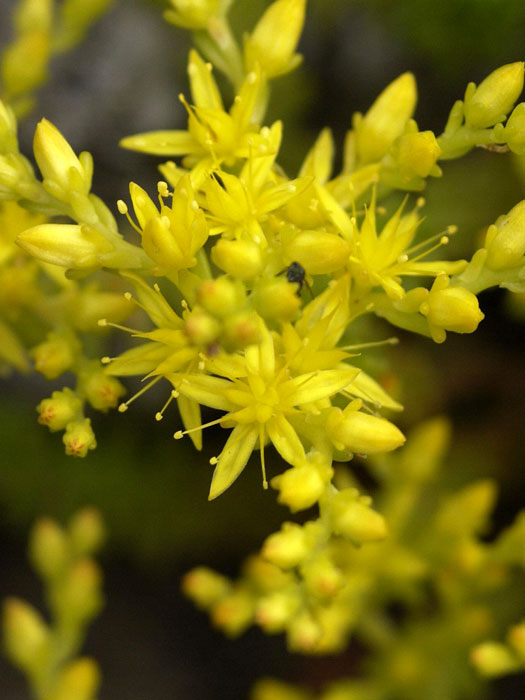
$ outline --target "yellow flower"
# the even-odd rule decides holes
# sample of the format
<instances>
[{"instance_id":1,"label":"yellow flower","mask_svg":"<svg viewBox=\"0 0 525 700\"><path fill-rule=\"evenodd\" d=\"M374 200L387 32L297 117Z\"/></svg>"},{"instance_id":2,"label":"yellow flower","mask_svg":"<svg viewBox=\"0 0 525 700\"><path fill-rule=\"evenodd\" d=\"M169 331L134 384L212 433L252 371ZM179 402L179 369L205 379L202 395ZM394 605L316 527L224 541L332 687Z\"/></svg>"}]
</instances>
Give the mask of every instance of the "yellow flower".
<instances>
[{"instance_id":1,"label":"yellow flower","mask_svg":"<svg viewBox=\"0 0 525 700\"><path fill-rule=\"evenodd\" d=\"M216 376L208 376L200 374L174 374L168 377L178 392L202 404L226 412L223 416L207 425L219 423L233 429L219 457L212 460L216 464L209 495L211 500L225 491L240 474L246 465L252 451L259 444L264 485L267 487L264 458L264 446L270 440L284 460L293 465L304 464L306 457L304 445L289 419L295 415L315 411L316 404L331 398L350 384L359 371L351 368L315 371L292 376L289 367L276 355L273 337L261 320L261 342L245 349L244 358L236 356L206 359L206 368ZM185 434L180 430L174 437L179 438Z\"/></svg>"},{"instance_id":2,"label":"yellow flower","mask_svg":"<svg viewBox=\"0 0 525 700\"><path fill-rule=\"evenodd\" d=\"M185 163L190 166L199 163L199 171L204 172L213 165L224 161L231 166L237 158L247 158L251 150L257 152L268 149L268 134L256 125L258 105L264 85L260 72L256 67L248 73L229 111L225 111L217 85L211 74L211 64L205 63L195 50L191 50L188 67L193 106L189 106L181 96L188 111L188 130L158 131L140 134L124 138L120 145L129 149L162 156L187 156Z\"/></svg>"}]
</instances>

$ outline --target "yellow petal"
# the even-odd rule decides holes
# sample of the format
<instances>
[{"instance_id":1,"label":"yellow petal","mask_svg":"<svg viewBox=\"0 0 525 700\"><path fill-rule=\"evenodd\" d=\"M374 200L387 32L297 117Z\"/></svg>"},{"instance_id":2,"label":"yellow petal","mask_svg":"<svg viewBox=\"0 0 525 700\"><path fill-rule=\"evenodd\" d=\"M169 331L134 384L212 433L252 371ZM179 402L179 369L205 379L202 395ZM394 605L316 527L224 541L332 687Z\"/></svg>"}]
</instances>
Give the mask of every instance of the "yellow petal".
<instances>
[{"instance_id":1,"label":"yellow petal","mask_svg":"<svg viewBox=\"0 0 525 700\"><path fill-rule=\"evenodd\" d=\"M257 440L258 434L256 430L249 426L236 426L232 432L225 445L213 474L208 500L212 500L224 492L242 472L251 454Z\"/></svg>"}]
</instances>

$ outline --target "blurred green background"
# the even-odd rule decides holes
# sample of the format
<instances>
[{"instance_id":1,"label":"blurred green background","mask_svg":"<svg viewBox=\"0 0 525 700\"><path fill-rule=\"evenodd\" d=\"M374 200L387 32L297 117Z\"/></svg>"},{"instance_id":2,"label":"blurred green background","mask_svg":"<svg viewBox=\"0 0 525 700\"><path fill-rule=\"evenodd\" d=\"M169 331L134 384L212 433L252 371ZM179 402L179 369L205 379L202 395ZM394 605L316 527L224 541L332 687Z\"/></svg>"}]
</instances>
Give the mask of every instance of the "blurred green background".
<instances>
[{"instance_id":1,"label":"blurred green background","mask_svg":"<svg viewBox=\"0 0 525 700\"><path fill-rule=\"evenodd\" d=\"M180 424L174 408L160 424L153 417L163 397L149 394L124 415L96 416L93 423L100 446L83 461L64 457L60 440L36 424L35 405L55 387L37 378L10 376L0 384L0 529L2 538L0 592L40 600L40 592L24 560L26 535L35 517L45 514L64 519L80 506L92 503L102 511L110 533L104 561L108 606L91 631L86 649L100 660L105 678L100 700L243 698L256 676L271 675L319 683L346 672L353 650L339 658L313 660L286 656L284 641L252 631L236 642L227 641L178 593L181 573L202 562L234 575L239 561L287 516L270 492L262 492L258 468L247 469L240 480L216 502L206 503L211 469L207 461L224 439L222 430L206 431L204 454L195 454L189 440L176 443L170 437ZM478 81L498 65L525 58L525 6L521 0L402 0L311 0L301 49L305 60L300 70L276 82L269 118L285 119L282 165L292 174L323 125L332 125L339 146L354 110L364 111L389 80L408 69L415 73L421 93L416 118L421 128L442 129L453 101L461 97L468 81ZM395 386L406 408L399 421L404 429L439 412L450 415L454 424L454 446L443 475L444 487L462 484L475 477L494 476L502 486L493 531L509 523L523 501L525 449L523 438L525 373L523 367L525 304L510 303L505 293L498 291L482 295L481 305L486 317L475 336L452 336L442 346L398 332L402 342L395 348L370 352L359 361L377 377L395 376ZM147 129L183 127L186 115L176 96L187 90L184 64L190 37L162 22L158 2L123 0L96 26L82 47L54 62L52 81L40 91L38 107L22 126L21 140L28 154L36 121L44 115L56 124L78 150L91 150L95 160L95 191L110 204L126 194L129 178L152 190L158 178L155 159L117 149L118 139ZM457 163L444 164L445 178L429 183L422 236L456 223L461 231L450 246L450 255L467 256L483 228L525 196L524 168L509 156L477 151ZM1 661L1 697L10 700L28 698L22 678ZM236 27L251 28L267 1L237 0L232 11ZM491 683L493 700L519 696L519 678ZM362 327L365 339L385 337L392 332L378 322ZM13 2L4 0L0 9L0 32L4 41L10 33L6 19ZM137 382L127 382L131 394Z\"/></svg>"}]
</instances>

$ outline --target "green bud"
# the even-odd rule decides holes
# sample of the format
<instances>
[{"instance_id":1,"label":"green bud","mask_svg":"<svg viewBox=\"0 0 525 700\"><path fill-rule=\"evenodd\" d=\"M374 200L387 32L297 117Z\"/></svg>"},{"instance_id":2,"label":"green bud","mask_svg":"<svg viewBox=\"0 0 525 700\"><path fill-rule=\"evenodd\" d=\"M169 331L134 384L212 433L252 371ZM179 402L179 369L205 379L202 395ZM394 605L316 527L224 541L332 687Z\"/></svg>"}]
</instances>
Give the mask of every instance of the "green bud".
<instances>
[{"instance_id":1,"label":"green bud","mask_svg":"<svg viewBox=\"0 0 525 700\"><path fill-rule=\"evenodd\" d=\"M197 291L197 299L204 309L211 314L220 318L227 318L241 309L245 302L245 291L242 283L231 280L224 276L216 279L203 281Z\"/></svg>"},{"instance_id":2,"label":"green bud","mask_svg":"<svg viewBox=\"0 0 525 700\"><path fill-rule=\"evenodd\" d=\"M76 556L84 556L92 554L100 549L105 539L106 535L103 521L99 512L96 508L86 507L74 514L70 521L68 528L71 546L73 551Z\"/></svg>"},{"instance_id":3,"label":"green bud","mask_svg":"<svg viewBox=\"0 0 525 700\"><path fill-rule=\"evenodd\" d=\"M79 346L78 340L71 333L49 333L46 340L35 347L32 351L36 370L43 374L47 379L51 380L56 378L71 368L75 361ZM73 409L73 405L72 397L64 392L60 398L64 403L61 410L66 411L68 402L71 410Z\"/></svg>"},{"instance_id":4,"label":"green bud","mask_svg":"<svg viewBox=\"0 0 525 700\"><path fill-rule=\"evenodd\" d=\"M258 600L255 609L255 621L266 633L271 634L282 632L286 629L287 624L291 618L295 615L301 603L300 597L295 589L283 589L285 590L275 591L263 597Z\"/></svg>"},{"instance_id":5,"label":"green bud","mask_svg":"<svg viewBox=\"0 0 525 700\"><path fill-rule=\"evenodd\" d=\"M50 637L49 631L44 621L40 615L34 608L23 601L15 598L9 598L4 602L3 619L3 632L5 653L14 665L28 672L36 670L42 665L49 651Z\"/></svg>"},{"instance_id":6,"label":"green bud","mask_svg":"<svg viewBox=\"0 0 525 700\"><path fill-rule=\"evenodd\" d=\"M522 91L524 80L524 62L517 62L505 65L497 69L487 76L477 88L473 89L469 86L465 98L465 122L468 127L480 129L490 127L502 121L512 108Z\"/></svg>"},{"instance_id":7,"label":"green bud","mask_svg":"<svg viewBox=\"0 0 525 700\"><path fill-rule=\"evenodd\" d=\"M518 668L518 661L514 654L503 644L495 642L486 642L475 647L471 653L471 660L479 672L485 676L492 677L497 677L513 671Z\"/></svg>"},{"instance_id":8,"label":"green bud","mask_svg":"<svg viewBox=\"0 0 525 700\"><path fill-rule=\"evenodd\" d=\"M60 670L57 681L49 696L46 695L47 700L89 700L94 700L100 684L100 672L95 661L89 658L80 658L73 661Z\"/></svg>"},{"instance_id":9,"label":"green bud","mask_svg":"<svg viewBox=\"0 0 525 700\"><path fill-rule=\"evenodd\" d=\"M84 558L77 561L57 587L52 592L52 605L57 615L62 622L67 621L71 624L76 624L89 621L100 611L103 602L101 593L102 575L99 567L92 559Z\"/></svg>"},{"instance_id":10,"label":"green bud","mask_svg":"<svg viewBox=\"0 0 525 700\"><path fill-rule=\"evenodd\" d=\"M260 273L263 267L263 257L261 249L256 243L249 239L234 240L220 239L212 249L211 256L214 263L222 270L234 278L245 280L253 279Z\"/></svg>"},{"instance_id":11,"label":"green bud","mask_svg":"<svg viewBox=\"0 0 525 700\"><path fill-rule=\"evenodd\" d=\"M29 546L29 555L33 566L38 573L45 579L51 579L59 576L62 572L67 561L68 555L68 544L66 535L62 528L54 521L49 518L43 518L34 525L31 535Z\"/></svg>"},{"instance_id":12,"label":"green bud","mask_svg":"<svg viewBox=\"0 0 525 700\"><path fill-rule=\"evenodd\" d=\"M508 214L499 218L494 225L490 226L487 232L485 246L487 250L486 266L490 269L497 270L515 267L523 262L523 257L525 253L525 199L513 207Z\"/></svg>"},{"instance_id":13,"label":"green bud","mask_svg":"<svg viewBox=\"0 0 525 700\"><path fill-rule=\"evenodd\" d=\"M200 609L208 609L215 605L230 592L231 587L228 579L205 567L199 567L192 570L185 575L182 582L182 590Z\"/></svg>"},{"instance_id":14,"label":"green bud","mask_svg":"<svg viewBox=\"0 0 525 700\"><path fill-rule=\"evenodd\" d=\"M300 298L297 294L297 284L288 282L284 277L275 277L261 280L257 285L252 295L253 304L260 315L264 318L270 320L290 321L295 317L301 304Z\"/></svg>"},{"instance_id":15,"label":"green bud","mask_svg":"<svg viewBox=\"0 0 525 700\"><path fill-rule=\"evenodd\" d=\"M334 532L350 540L358 546L368 542L380 541L386 538L388 533L386 523L382 515L370 508L370 499L359 497L355 489L343 489L334 495L332 502L332 526Z\"/></svg>"},{"instance_id":16,"label":"green bud","mask_svg":"<svg viewBox=\"0 0 525 700\"><path fill-rule=\"evenodd\" d=\"M72 422L67 425L63 438L63 442L65 446L66 455L78 457L85 457L89 450L95 449L97 444L94 433L91 427L91 422L88 418Z\"/></svg>"},{"instance_id":17,"label":"green bud","mask_svg":"<svg viewBox=\"0 0 525 700\"><path fill-rule=\"evenodd\" d=\"M211 617L213 624L222 630L228 637L236 637L243 633L253 620L253 611L254 605L252 597L247 591L241 589L233 592L227 595L218 602L212 609Z\"/></svg>"},{"instance_id":18,"label":"green bud","mask_svg":"<svg viewBox=\"0 0 525 700\"><path fill-rule=\"evenodd\" d=\"M269 561L283 569L291 568L300 564L309 554L311 545L307 533L304 528L294 523L287 522L282 525L281 530L269 536L264 542L262 550L262 556Z\"/></svg>"}]
</instances>

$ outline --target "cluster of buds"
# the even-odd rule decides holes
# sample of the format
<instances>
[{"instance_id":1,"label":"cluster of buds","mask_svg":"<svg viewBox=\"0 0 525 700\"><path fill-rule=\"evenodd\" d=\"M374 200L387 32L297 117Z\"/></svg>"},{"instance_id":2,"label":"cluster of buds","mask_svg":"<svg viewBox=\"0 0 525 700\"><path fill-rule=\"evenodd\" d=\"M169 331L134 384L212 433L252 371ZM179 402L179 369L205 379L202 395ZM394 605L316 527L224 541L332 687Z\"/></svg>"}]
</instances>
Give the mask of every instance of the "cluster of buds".
<instances>
[{"instance_id":1,"label":"cluster of buds","mask_svg":"<svg viewBox=\"0 0 525 700\"><path fill-rule=\"evenodd\" d=\"M3 615L3 634L5 650L10 661L26 675L39 695L59 700L75 697L79 700L95 700L100 682L100 675L97 664L88 657L74 658L87 626L102 608L102 577L100 569L92 557L102 545L105 536L103 524L97 511L86 509L75 513L66 530L50 519L41 519L35 526L31 535L29 553L32 565L44 583L52 621L47 623L31 604L16 598L9 598L5 601ZM69 634L62 634L65 628Z\"/></svg>"}]
</instances>

